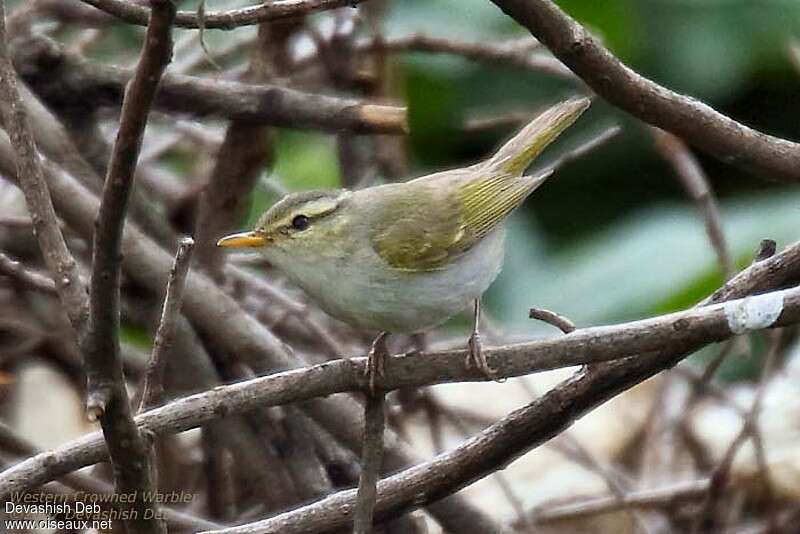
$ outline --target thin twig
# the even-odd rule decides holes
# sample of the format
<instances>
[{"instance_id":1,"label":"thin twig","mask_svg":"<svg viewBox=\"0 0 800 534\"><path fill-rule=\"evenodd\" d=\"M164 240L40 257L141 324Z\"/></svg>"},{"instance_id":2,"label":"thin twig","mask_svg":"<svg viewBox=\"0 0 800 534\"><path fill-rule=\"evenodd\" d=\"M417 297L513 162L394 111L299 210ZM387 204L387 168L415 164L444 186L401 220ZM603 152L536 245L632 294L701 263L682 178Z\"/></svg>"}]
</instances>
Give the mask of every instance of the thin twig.
<instances>
[{"instance_id":1,"label":"thin twig","mask_svg":"<svg viewBox=\"0 0 800 534\"><path fill-rule=\"evenodd\" d=\"M529 37L501 43L469 42L417 33L411 35L386 39L377 46L373 41L360 42L355 47L357 51L362 52L381 46L388 52L424 52L457 55L473 61L480 61L496 65L503 65L547 74L575 82L581 81L556 58L535 49L540 46L538 41Z\"/></svg>"},{"instance_id":2,"label":"thin twig","mask_svg":"<svg viewBox=\"0 0 800 534\"><path fill-rule=\"evenodd\" d=\"M760 243L759 248L754 256L753 262L759 262L769 258L773 256L776 252L777 244L774 240L770 239L763 239Z\"/></svg>"},{"instance_id":3,"label":"thin twig","mask_svg":"<svg viewBox=\"0 0 800 534\"><path fill-rule=\"evenodd\" d=\"M655 146L663 158L670 163L690 198L694 201L704 218L706 231L726 279L730 279L735 274L735 266L723 231L719 207L708 180L699 163L690 150L681 140L673 135L653 127L652 131L655 141Z\"/></svg>"},{"instance_id":4,"label":"thin twig","mask_svg":"<svg viewBox=\"0 0 800 534\"><path fill-rule=\"evenodd\" d=\"M606 513L623 509L634 508L648 509L657 508L672 508L677 504L695 500L706 492L710 483L709 478L686 482L680 482L657 488L627 492L621 500L617 496L601 497L583 500L573 503L555 506L541 505L528 513L535 524L550 523Z\"/></svg>"},{"instance_id":5,"label":"thin twig","mask_svg":"<svg viewBox=\"0 0 800 534\"><path fill-rule=\"evenodd\" d=\"M772 255L767 259L753 262L747 269L743 270L710 296L702 301L700 305L712 304L751 294L759 287L761 292L783 287L787 284L800 279L800 241L787 247L779 253Z\"/></svg>"},{"instance_id":6,"label":"thin twig","mask_svg":"<svg viewBox=\"0 0 800 534\"><path fill-rule=\"evenodd\" d=\"M168 280L161 318L156 334L150 360L144 375L141 397L137 412L141 412L158 405L163 394L163 377L168 355L172 346L172 341L183 298L183 291L186 277L190 266L194 242L191 238L183 238L179 244L174 263Z\"/></svg>"},{"instance_id":7,"label":"thin twig","mask_svg":"<svg viewBox=\"0 0 800 534\"><path fill-rule=\"evenodd\" d=\"M230 30L242 26L259 24L259 23L298 17L321 11L329 10L347 6L354 6L365 0L276 0L271 2L243 8L217 12L208 12L204 14L202 26L207 29L215 29ZM81 0L86 3L104 11L126 22L143 26L147 24L149 8L124 0ZM175 23L176 27L198 29L201 25L197 12L181 11L176 14Z\"/></svg>"},{"instance_id":8,"label":"thin twig","mask_svg":"<svg viewBox=\"0 0 800 534\"><path fill-rule=\"evenodd\" d=\"M38 291L50 294L57 292L53 279L41 273L28 268L19 261L14 260L2 252L0 252L0 274L11 277L21 281L27 286Z\"/></svg>"},{"instance_id":9,"label":"thin twig","mask_svg":"<svg viewBox=\"0 0 800 534\"><path fill-rule=\"evenodd\" d=\"M463 125L464 131L474 132L497 129L505 129L518 128L530 121L535 116L535 112L528 110L513 110L501 113L482 114L467 118Z\"/></svg>"},{"instance_id":10,"label":"thin twig","mask_svg":"<svg viewBox=\"0 0 800 534\"><path fill-rule=\"evenodd\" d=\"M527 29L559 59L595 91L612 104L646 122L670 132L727 163L793 182L800 180L800 146L796 143L761 133L717 112L709 106L689 97L675 93L638 74L619 60L583 27L567 15L551 0L492 0L497 6Z\"/></svg>"},{"instance_id":11,"label":"thin twig","mask_svg":"<svg viewBox=\"0 0 800 534\"><path fill-rule=\"evenodd\" d=\"M531 308L529 311L529 318L539 320L547 323L561 330L564 334L568 334L576 330L575 324L570 320L564 316L552 311L540 308Z\"/></svg>"},{"instance_id":12,"label":"thin twig","mask_svg":"<svg viewBox=\"0 0 800 534\"><path fill-rule=\"evenodd\" d=\"M361 466L354 518L354 534L370 534L372 530L374 509L377 492L375 487L380 476L383 454L383 440L385 424L385 396L382 392L378 392L374 395L366 395L365 412L364 438L362 450Z\"/></svg>"},{"instance_id":13,"label":"thin twig","mask_svg":"<svg viewBox=\"0 0 800 534\"><path fill-rule=\"evenodd\" d=\"M60 229L48 187L45 181L26 108L16 88L16 74L9 58L5 22L5 2L0 1L0 110L15 153L15 163L18 182L23 192L42 255L51 274L63 306L78 336L84 334L87 312L87 298L77 264L67 247Z\"/></svg>"},{"instance_id":14,"label":"thin twig","mask_svg":"<svg viewBox=\"0 0 800 534\"><path fill-rule=\"evenodd\" d=\"M604 144L618 135L623 129L619 126L614 125L605 127L598 132L587 137L575 146L570 148L556 159L540 170L534 170L533 173L536 174L554 171L575 160L580 158Z\"/></svg>"}]
</instances>

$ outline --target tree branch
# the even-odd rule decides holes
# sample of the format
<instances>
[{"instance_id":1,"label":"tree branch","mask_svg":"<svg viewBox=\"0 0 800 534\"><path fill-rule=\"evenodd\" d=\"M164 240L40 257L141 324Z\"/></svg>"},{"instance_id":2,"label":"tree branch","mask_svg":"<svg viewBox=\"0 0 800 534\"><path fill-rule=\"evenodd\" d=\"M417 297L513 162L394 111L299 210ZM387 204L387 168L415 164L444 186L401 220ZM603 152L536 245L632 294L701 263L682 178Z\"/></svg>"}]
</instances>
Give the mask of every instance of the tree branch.
<instances>
[{"instance_id":1,"label":"tree branch","mask_svg":"<svg viewBox=\"0 0 800 534\"><path fill-rule=\"evenodd\" d=\"M418 33L405 36L389 38L377 44L372 40L357 43L356 50L363 53L379 46L387 52L422 52L436 54L448 54L462 57L469 60L502 65L547 74L573 82L581 82L564 64L548 54L535 52L538 41L528 38L502 43L469 42L444 38Z\"/></svg>"},{"instance_id":2,"label":"tree branch","mask_svg":"<svg viewBox=\"0 0 800 534\"><path fill-rule=\"evenodd\" d=\"M310 93L268 84L252 84L168 73L162 78L153 106L163 112L185 114L196 118L215 117L260 124L304 129L309 128L330 131L346 130L361 133L403 133L407 131L406 107L374 104L359 100ZM13 52L15 64L24 80L51 106L92 110L102 106L119 106L122 100L125 84L134 76L130 70L100 65L68 52L55 42L40 35L15 41Z\"/></svg>"},{"instance_id":3,"label":"tree branch","mask_svg":"<svg viewBox=\"0 0 800 534\"><path fill-rule=\"evenodd\" d=\"M202 20L202 28L211 29L231 30L241 26L254 25L258 23L302 16L316 12L334 9L347 6L355 6L365 0L274 0L274 1L253 6L225 11L204 13ZM147 24L149 9L131 2L122 0L81 0L84 2L108 13L126 22L143 26ZM200 28L201 23L196 12L178 11L175 18L175 26L195 29Z\"/></svg>"},{"instance_id":4,"label":"tree branch","mask_svg":"<svg viewBox=\"0 0 800 534\"><path fill-rule=\"evenodd\" d=\"M151 13L142 53L133 78L125 91L119 128L105 181L94 233L88 329L83 349L87 380L87 408L90 418L100 420L114 469L116 492L136 496L133 503L125 503L135 515L128 523L128 533L165 534L165 526L156 513L156 505L146 496L154 494L155 486L151 470L148 447L133 419L125 385L119 349L120 287L122 264L120 255L123 229L135 171L149 112L161 76L172 56L172 24L175 14L175 7L171 0L151 0Z\"/></svg>"},{"instance_id":5,"label":"tree branch","mask_svg":"<svg viewBox=\"0 0 800 534\"><path fill-rule=\"evenodd\" d=\"M0 108L4 125L8 132L15 155L16 172L19 185L23 192L40 250L53 280L64 309L78 337L84 334L87 312L87 302L85 288L80 277L78 266L67 247L60 229L48 187L43 174L26 108L17 90L16 83L16 74L9 58L5 22L5 11L4 2L0 0Z\"/></svg>"},{"instance_id":6,"label":"tree branch","mask_svg":"<svg viewBox=\"0 0 800 534\"><path fill-rule=\"evenodd\" d=\"M500 8L539 39L559 59L581 78L598 94L614 105L640 119L670 132L727 163L791 182L800 181L800 144L764 134L746 126L716 111L708 105L689 97L675 93L640 75L624 64L605 48L583 27L567 15L550 0L491 0Z\"/></svg>"},{"instance_id":7,"label":"tree branch","mask_svg":"<svg viewBox=\"0 0 800 534\"><path fill-rule=\"evenodd\" d=\"M357 495L357 507L354 517L353 534L370 534L373 530L373 519L377 490L377 483L380 477L383 452L383 438L384 434L386 401L384 392L380 391L366 396L364 416L365 421L360 474Z\"/></svg>"},{"instance_id":8,"label":"tree branch","mask_svg":"<svg viewBox=\"0 0 800 534\"><path fill-rule=\"evenodd\" d=\"M2 252L0 252L0 274L11 277L21 281L24 285L33 289L46 293L56 293L55 285L51 277L27 268L22 263L11 258Z\"/></svg>"},{"instance_id":9,"label":"tree branch","mask_svg":"<svg viewBox=\"0 0 800 534\"><path fill-rule=\"evenodd\" d=\"M592 498L572 503L554 506L541 505L529 513L529 518L533 524L551 523L593 515L598 515L623 509L634 508L661 508L672 507L681 502L694 502L705 494L709 486L709 478L684 482L679 482L658 488L637 490L626 493L623 499L613 496Z\"/></svg>"},{"instance_id":10,"label":"tree branch","mask_svg":"<svg viewBox=\"0 0 800 534\"><path fill-rule=\"evenodd\" d=\"M791 289L613 326L585 328L560 337L484 349L498 379L543 371L604 361L619 360L568 387L570 392L551 393L567 405L586 410L666 367L673 365L682 357L706 344L733 337L728 317L737 309L758 309L781 296L784 310L772 326L777 327L800 322L800 286ZM255 408L287 404L354 390L366 391L368 387L364 375L365 357L331 361L311 367L283 372L221 387L175 401L137 416L137 424L157 435L184 431L232 414L246 412ZM101 437L95 433L25 461L0 474L0 498L14 492L32 488L77 469L103 460L105 453ZM464 366L465 349L426 353L413 353L386 359L385 391L457 381L486 381L486 377ZM572 412L566 412L556 418L562 421Z\"/></svg>"}]
</instances>

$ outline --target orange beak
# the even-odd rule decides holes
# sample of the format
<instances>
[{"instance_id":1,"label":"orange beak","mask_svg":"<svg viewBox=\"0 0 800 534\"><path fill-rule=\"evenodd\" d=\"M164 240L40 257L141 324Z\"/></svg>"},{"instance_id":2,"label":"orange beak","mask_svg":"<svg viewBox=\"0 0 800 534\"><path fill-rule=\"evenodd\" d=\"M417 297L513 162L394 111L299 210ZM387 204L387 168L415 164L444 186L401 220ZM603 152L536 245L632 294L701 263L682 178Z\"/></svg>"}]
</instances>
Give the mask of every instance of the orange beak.
<instances>
[{"instance_id":1,"label":"orange beak","mask_svg":"<svg viewBox=\"0 0 800 534\"><path fill-rule=\"evenodd\" d=\"M269 241L265 235L251 231L233 234L221 238L217 243L217 247L244 248L263 247L269 243Z\"/></svg>"}]
</instances>

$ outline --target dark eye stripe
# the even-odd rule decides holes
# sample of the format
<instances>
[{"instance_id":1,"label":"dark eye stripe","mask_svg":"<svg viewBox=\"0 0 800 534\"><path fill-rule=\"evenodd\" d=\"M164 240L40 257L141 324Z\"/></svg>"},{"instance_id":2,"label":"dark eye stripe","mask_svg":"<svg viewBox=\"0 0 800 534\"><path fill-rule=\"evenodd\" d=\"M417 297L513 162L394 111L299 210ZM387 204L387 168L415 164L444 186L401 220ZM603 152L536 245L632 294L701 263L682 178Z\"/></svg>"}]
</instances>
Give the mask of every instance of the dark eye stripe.
<instances>
[{"instance_id":1,"label":"dark eye stripe","mask_svg":"<svg viewBox=\"0 0 800 534\"><path fill-rule=\"evenodd\" d=\"M292 220L292 226L295 230L302 231L308 228L310 223L309 218L303 214L295 216Z\"/></svg>"}]
</instances>

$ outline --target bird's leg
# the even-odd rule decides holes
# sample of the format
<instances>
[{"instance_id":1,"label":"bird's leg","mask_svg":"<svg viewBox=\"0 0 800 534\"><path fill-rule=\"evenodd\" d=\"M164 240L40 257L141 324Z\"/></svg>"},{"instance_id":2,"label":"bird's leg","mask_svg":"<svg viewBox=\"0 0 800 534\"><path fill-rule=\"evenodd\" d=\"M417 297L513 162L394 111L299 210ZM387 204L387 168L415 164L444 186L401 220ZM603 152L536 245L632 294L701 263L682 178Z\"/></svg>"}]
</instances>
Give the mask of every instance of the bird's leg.
<instances>
[{"instance_id":1,"label":"bird's leg","mask_svg":"<svg viewBox=\"0 0 800 534\"><path fill-rule=\"evenodd\" d=\"M372 344L368 356L367 365L365 371L365 375L368 379L370 391L374 396L376 390L376 376L385 377L385 360L388 355L387 340L389 332L380 332Z\"/></svg>"},{"instance_id":2,"label":"bird's leg","mask_svg":"<svg viewBox=\"0 0 800 534\"><path fill-rule=\"evenodd\" d=\"M479 330L480 316L480 298L474 300L473 330L468 342L468 352L466 360L466 364L468 368L473 366L490 379L495 380L496 375L496 371L490 368L482 350L482 342Z\"/></svg>"}]
</instances>

